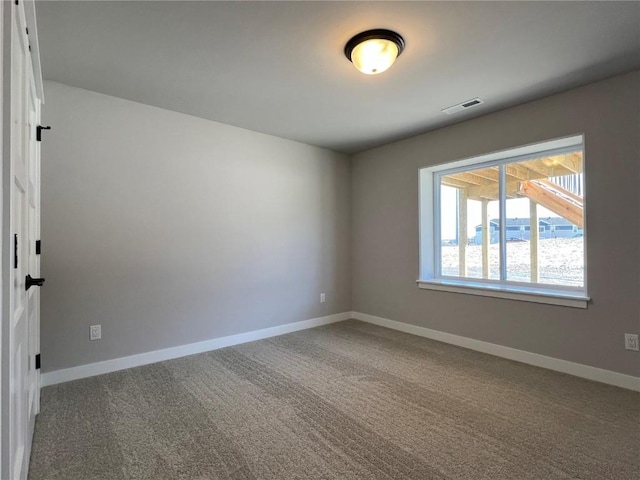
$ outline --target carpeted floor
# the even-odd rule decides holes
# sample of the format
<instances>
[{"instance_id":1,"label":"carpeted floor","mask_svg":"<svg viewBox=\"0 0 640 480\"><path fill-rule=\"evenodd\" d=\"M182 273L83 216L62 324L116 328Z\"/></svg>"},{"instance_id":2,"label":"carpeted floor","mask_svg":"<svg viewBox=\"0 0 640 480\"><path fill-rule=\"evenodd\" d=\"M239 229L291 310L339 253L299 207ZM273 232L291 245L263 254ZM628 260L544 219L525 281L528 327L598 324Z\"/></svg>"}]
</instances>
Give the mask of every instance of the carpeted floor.
<instances>
[{"instance_id":1,"label":"carpeted floor","mask_svg":"<svg viewBox=\"0 0 640 480\"><path fill-rule=\"evenodd\" d=\"M36 427L29 479L154 479L470 479L474 480L569 479L623 480L640 478L640 398L639 394L354 321L348 321L216 351L45 388Z\"/></svg>"}]
</instances>

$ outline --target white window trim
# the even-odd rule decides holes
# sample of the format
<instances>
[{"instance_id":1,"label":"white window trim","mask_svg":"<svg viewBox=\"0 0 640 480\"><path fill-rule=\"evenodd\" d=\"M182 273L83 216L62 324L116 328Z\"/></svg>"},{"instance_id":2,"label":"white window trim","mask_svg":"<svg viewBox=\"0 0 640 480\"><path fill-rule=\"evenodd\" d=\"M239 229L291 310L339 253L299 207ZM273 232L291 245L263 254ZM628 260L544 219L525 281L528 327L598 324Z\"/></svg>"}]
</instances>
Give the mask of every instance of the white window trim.
<instances>
[{"instance_id":1,"label":"white window trim","mask_svg":"<svg viewBox=\"0 0 640 480\"><path fill-rule=\"evenodd\" d=\"M575 294L568 292L558 290L520 287L509 285L497 284L493 285L480 282L437 279L439 280L418 280L417 283L420 289L432 290L466 294L540 303L578 308L587 308L590 298L581 294Z\"/></svg>"},{"instance_id":2,"label":"white window trim","mask_svg":"<svg viewBox=\"0 0 640 480\"><path fill-rule=\"evenodd\" d=\"M450 172L455 169L464 170L471 166L489 166L493 164L500 163L506 159L523 161L527 158L534 158L547 154L555 154L577 147L582 148L584 156L584 135L580 134L510 149L419 169L419 217L420 277L417 281L419 288L426 289L517 300L579 308L587 308L590 299L587 295L586 235L584 239L585 256L584 260L585 270L584 286L579 288L517 282L457 277L437 277L435 273L440 271L439 247L435 239L439 229L440 206L434 186L434 178L442 171ZM506 248L506 244L503 240L501 248ZM503 188L502 181L499 188Z\"/></svg>"}]
</instances>

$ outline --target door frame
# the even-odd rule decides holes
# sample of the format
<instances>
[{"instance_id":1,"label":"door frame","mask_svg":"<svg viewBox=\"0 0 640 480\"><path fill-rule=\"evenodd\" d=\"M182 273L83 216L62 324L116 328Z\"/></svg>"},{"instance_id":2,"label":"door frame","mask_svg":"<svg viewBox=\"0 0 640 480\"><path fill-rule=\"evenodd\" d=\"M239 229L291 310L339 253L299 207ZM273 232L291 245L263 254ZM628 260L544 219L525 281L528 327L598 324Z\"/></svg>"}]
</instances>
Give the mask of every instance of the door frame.
<instances>
[{"instance_id":1,"label":"door frame","mask_svg":"<svg viewBox=\"0 0 640 480\"><path fill-rule=\"evenodd\" d=\"M2 153L2 167L0 171L0 209L2 213L0 243L0 286L2 293L0 299L0 478L9 478L9 470L13 459L10 458L10 430L9 393L11 389L9 335L11 317L9 311L10 301L11 257L11 203L10 198L11 190L6 182L10 181L11 163L11 95L12 85L11 58L13 18L14 9L20 5L24 8L24 13L28 29L32 68L35 82L36 93L41 105L44 101L36 18L35 2L31 0L0 1L0 57L2 61L2 72L0 76L0 111L0 149Z\"/></svg>"}]
</instances>

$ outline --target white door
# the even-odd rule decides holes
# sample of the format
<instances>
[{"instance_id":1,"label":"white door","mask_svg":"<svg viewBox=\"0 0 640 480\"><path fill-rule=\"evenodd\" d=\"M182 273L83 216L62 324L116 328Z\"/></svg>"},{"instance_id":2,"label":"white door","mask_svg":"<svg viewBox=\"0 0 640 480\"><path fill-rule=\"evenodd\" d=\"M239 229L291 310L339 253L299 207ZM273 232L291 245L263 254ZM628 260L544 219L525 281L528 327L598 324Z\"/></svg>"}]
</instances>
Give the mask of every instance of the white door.
<instances>
[{"instance_id":1,"label":"white door","mask_svg":"<svg viewBox=\"0 0 640 480\"><path fill-rule=\"evenodd\" d=\"M26 128L28 135L26 148L28 152L27 213L28 223L27 230L26 249L28 274L32 279L32 285L26 290L27 296L27 311L28 315L27 336L29 344L29 365L27 383L28 395L29 441L33 435L35 417L39 410L40 370L36 368L36 357L39 353L40 345L40 320L40 291L37 287L41 284L40 273L40 256L36 252L36 243L40 237L40 144L36 139L38 126L40 122L40 102L37 96L34 78L32 73L27 81L26 109L27 121Z\"/></svg>"},{"instance_id":2,"label":"white door","mask_svg":"<svg viewBox=\"0 0 640 480\"><path fill-rule=\"evenodd\" d=\"M38 258L35 254L35 242L39 233L39 147L36 141L36 131L39 118L39 100L36 93L33 69L30 56L23 2L12 3L11 16L11 103L10 166L8 182L10 204L9 209L11 236L11 272L9 290L9 419L9 479L26 479L35 417L39 408L39 372L35 368L35 359L39 346L39 295L37 286L27 289L26 277L30 275L37 278L40 272Z\"/></svg>"}]
</instances>

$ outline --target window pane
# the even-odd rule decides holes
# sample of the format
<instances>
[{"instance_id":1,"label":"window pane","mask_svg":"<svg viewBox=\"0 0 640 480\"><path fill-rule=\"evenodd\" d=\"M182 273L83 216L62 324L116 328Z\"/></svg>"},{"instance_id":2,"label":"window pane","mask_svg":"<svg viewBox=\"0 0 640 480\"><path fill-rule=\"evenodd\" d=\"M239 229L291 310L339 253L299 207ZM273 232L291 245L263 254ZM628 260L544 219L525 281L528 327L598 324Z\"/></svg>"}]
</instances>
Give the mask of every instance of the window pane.
<instances>
[{"instance_id":1,"label":"window pane","mask_svg":"<svg viewBox=\"0 0 640 480\"><path fill-rule=\"evenodd\" d=\"M441 189L441 213L440 217L441 221L440 229L441 235L441 267L442 275L447 276L459 276L460 270L458 240L458 226L457 222L458 214L458 192L456 188L448 186L443 182Z\"/></svg>"},{"instance_id":2,"label":"window pane","mask_svg":"<svg viewBox=\"0 0 640 480\"><path fill-rule=\"evenodd\" d=\"M458 276L468 278L479 278L500 279L499 238L498 167L494 166L445 175L440 178L440 192L441 272L442 276Z\"/></svg>"},{"instance_id":3,"label":"window pane","mask_svg":"<svg viewBox=\"0 0 640 480\"><path fill-rule=\"evenodd\" d=\"M506 210L506 238L507 242L506 247L506 270L507 280L521 282L534 282L538 281L531 276L532 272L531 267L536 260L531 257L531 249L532 237L534 243L536 238L536 231L535 218L537 214L537 205L526 198L509 197L510 192L507 191ZM534 210L534 216L530 215L532 207ZM533 223L533 230L531 230L532 226L532 218L534 218ZM506 183L509 184L509 178Z\"/></svg>"},{"instance_id":4,"label":"window pane","mask_svg":"<svg viewBox=\"0 0 640 480\"><path fill-rule=\"evenodd\" d=\"M569 286L584 286L583 194L584 190L582 152L576 152L507 164L507 197L506 222L507 280Z\"/></svg>"}]
</instances>

